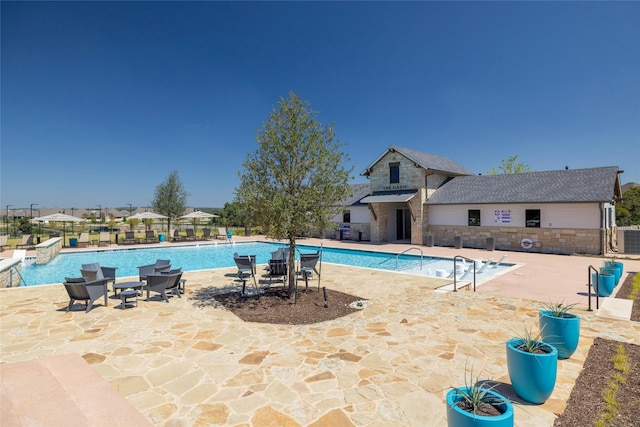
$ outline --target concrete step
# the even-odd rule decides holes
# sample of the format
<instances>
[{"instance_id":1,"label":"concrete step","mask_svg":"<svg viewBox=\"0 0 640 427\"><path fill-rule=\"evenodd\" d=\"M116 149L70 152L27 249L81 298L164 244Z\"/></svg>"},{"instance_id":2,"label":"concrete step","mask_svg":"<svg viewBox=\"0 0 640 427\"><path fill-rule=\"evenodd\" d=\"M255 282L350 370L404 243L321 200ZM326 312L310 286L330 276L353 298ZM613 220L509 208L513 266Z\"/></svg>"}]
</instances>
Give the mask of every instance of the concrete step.
<instances>
[{"instance_id":1,"label":"concrete step","mask_svg":"<svg viewBox=\"0 0 640 427\"><path fill-rule=\"evenodd\" d=\"M600 317L623 320L630 320L633 304L633 300L609 297L605 297L600 300L600 307L597 311L596 315Z\"/></svg>"}]
</instances>

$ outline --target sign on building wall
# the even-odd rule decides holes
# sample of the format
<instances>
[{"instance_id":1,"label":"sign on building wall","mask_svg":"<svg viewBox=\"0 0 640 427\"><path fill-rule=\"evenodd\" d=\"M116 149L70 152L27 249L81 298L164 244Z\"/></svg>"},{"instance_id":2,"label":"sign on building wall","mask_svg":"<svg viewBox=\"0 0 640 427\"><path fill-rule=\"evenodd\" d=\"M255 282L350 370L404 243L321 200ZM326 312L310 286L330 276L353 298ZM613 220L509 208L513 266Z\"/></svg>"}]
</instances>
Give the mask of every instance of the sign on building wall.
<instances>
[{"instance_id":1,"label":"sign on building wall","mask_svg":"<svg viewBox=\"0 0 640 427\"><path fill-rule=\"evenodd\" d=\"M510 223L511 221L511 210L498 210L498 209L494 211L494 222L497 223Z\"/></svg>"}]
</instances>

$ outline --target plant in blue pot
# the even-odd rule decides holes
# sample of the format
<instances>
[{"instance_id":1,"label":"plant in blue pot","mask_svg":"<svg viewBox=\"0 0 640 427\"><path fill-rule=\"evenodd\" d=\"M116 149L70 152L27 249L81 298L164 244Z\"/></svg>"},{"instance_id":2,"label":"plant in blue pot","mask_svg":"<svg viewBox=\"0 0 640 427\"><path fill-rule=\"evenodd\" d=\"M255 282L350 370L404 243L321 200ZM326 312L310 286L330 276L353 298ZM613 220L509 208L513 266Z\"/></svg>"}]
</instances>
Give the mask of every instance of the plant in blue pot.
<instances>
[{"instance_id":1,"label":"plant in blue pot","mask_svg":"<svg viewBox=\"0 0 640 427\"><path fill-rule=\"evenodd\" d=\"M615 277L613 273L609 269L601 268L598 274L592 272L592 286L595 292L598 296L603 297L609 297L612 293L615 287Z\"/></svg>"},{"instance_id":2,"label":"plant in blue pot","mask_svg":"<svg viewBox=\"0 0 640 427\"><path fill-rule=\"evenodd\" d=\"M544 403L552 393L556 382L558 353L555 347L542 341L540 333L534 338L530 330L525 328L525 332L523 336L510 339L506 343L507 361L509 376L513 387L518 396L524 400L536 404Z\"/></svg>"},{"instance_id":3,"label":"plant in blue pot","mask_svg":"<svg viewBox=\"0 0 640 427\"><path fill-rule=\"evenodd\" d=\"M603 267L609 270L614 274L615 278L616 286L618 285L622 276L623 272L623 263L617 262L616 263L615 258L614 258L610 261L606 261Z\"/></svg>"},{"instance_id":4,"label":"plant in blue pot","mask_svg":"<svg viewBox=\"0 0 640 427\"><path fill-rule=\"evenodd\" d=\"M453 388L446 394L447 422L448 427L464 427L468 426L479 427L514 427L514 408L509 400L494 390L495 386L488 381L469 381L465 377L465 387ZM472 371L470 379L473 379Z\"/></svg>"},{"instance_id":5,"label":"plant in blue pot","mask_svg":"<svg viewBox=\"0 0 640 427\"><path fill-rule=\"evenodd\" d=\"M552 345L558 350L558 359L568 359L574 353L578 346L580 334L580 317L574 314L569 312L576 304L564 305L562 302L558 303L550 303L543 305L543 309L539 313L539 322L542 341Z\"/></svg>"}]
</instances>

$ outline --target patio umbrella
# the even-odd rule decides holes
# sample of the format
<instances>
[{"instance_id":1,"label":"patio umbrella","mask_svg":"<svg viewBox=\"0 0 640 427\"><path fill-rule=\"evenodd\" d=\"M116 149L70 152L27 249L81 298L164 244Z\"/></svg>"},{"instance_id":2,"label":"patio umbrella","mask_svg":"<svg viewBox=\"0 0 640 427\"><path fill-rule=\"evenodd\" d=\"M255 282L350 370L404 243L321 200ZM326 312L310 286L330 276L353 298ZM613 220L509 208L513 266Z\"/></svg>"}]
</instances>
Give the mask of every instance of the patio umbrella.
<instances>
[{"instance_id":1,"label":"patio umbrella","mask_svg":"<svg viewBox=\"0 0 640 427\"><path fill-rule=\"evenodd\" d=\"M212 218L219 217L219 215L212 214L198 210L195 211L190 213L182 216L179 218L184 219L193 219L194 223L194 229L196 226L196 221L200 219L208 219Z\"/></svg>"},{"instance_id":2,"label":"patio umbrella","mask_svg":"<svg viewBox=\"0 0 640 427\"><path fill-rule=\"evenodd\" d=\"M142 213L138 213L128 218L131 219L137 219L144 220L149 219L153 220L158 219L167 219L168 217L163 215L152 212L144 212Z\"/></svg>"},{"instance_id":3,"label":"patio umbrella","mask_svg":"<svg viewBox=\"0 0 640 427\"><path fill-rule=\"evenodd\" d=\"M85 219L65 214L61 213L52 214L40 217L34 218L34 221L43 222L63 222L63 247L66 240L66 222L81 222L85 221Z\"/></svg>"}]
</instances>

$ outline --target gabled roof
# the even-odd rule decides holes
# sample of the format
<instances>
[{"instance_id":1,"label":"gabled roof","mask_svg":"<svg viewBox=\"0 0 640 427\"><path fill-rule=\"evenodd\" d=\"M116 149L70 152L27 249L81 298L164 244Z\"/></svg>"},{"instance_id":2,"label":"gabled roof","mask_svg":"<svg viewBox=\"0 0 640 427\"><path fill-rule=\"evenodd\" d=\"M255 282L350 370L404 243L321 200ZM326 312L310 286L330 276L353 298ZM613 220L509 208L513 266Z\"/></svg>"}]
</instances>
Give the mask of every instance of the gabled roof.
<instances>
[{"instance_id":1,"label":"gabled roof","mask_svg":"<svg viewBox=\"0 0 640 427\"><path fill-rule=\"evenodd\" d=\"M348 206L359 205L360 200L366 196L370 193L370 183L364 183L360 184L350 184L350 192L348 196L340 202L340 206Z\"/></svg>"},{"instance_id":2,"label":"gabled roof","mask_svg":"<svg viewBox=\"0 0 640 427\"><path fill-rule=\"evenodd\" d=\"M426 203L430 205L451 204L483 204L506 203L563 203L586 202L609 202L619 197L618 191L620 187L617 166L594 168L537 172L475 176L460 176L454 178L439 188Z\"/></svg>"},{"instance_id":3,"label":"gabled roof","mask_svg":"<svg viewBox=\"0 0 640 427\"><path fill-rule=\"evenodd\" d=\"M413 162L417 165L427 170L442 172L449 175L473 175L474 173L460 165L445 157L427 153L421 152L406 148L392 145L363 171L360 175L364 176L368 176L372 168L376 164L389 152L397 152Z\"/></svg>"}]
</instances>

